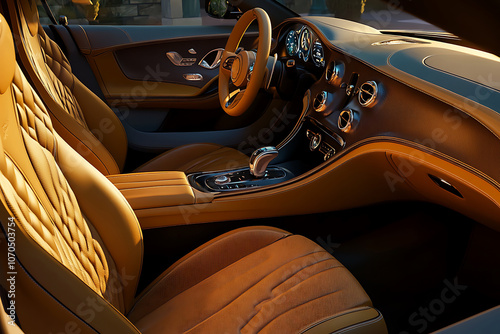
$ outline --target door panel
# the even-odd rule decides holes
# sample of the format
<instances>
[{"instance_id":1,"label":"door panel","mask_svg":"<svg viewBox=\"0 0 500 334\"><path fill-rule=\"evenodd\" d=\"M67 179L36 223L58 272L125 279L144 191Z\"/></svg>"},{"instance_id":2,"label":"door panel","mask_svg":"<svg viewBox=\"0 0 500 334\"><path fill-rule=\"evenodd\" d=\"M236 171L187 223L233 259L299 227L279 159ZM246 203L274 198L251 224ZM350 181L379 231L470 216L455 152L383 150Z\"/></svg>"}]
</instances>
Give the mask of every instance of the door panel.
<instances>
[{"instance_id":1,"label":"door panel","mask_svg":"<svg viewBox=\"0 0 500 334\"><path fill-rule=\"evenodd\" d=\"M168 98L187 97L199 96L205 93L218 75L218 68L212 69L207 69L199 65L202 58L212 50L224 47L232 28L227 26L210 26L201 28L164 26L132 27L85 26L70 26L69 29L81 52L85 54L93 70L108 101L120 97L128 98L133 97L136 103L146 102L150 99L166 98L161 103L168 103ZM176 52L183 58L191 59L195 62L190 66L176 66L167 57L166 52ZM257 32L248 32L242 42L242 47L251 48L257 36ZM195 81L188 80L183 76L188 74L200 74L203 79Z\"/></svg>"},{"instance_id":2,"label":"door panel","mask_svg":"<svg viewBox=\"0 0 500 334\"><path fill-rule=\"evenodd\" d=\"M261 124L257 121L264 113L270 101L268 97L256 99L255 108L239 118L226 115L220 107L217 88L219 68L207 69L199 65L203 57L212 50L224 47L231 31L232 26L207 26L199 27L167 26L90 26L66 26L67 30L73 38L76 48L84 55L94 74L106 101L115 111L122 121L127 132L131 148L141 151L157 152L188 143L209 142L236 147L250 135L259 131ZM176 52L183 58L196 58L191 66L177 66L167 57L166 52ZM240 44L246 49L252 49L258 36L255 28L251 27ZM184 74L201 74L204 79L197 81L189 81L185 79Z\"/></svg>"}]
</instances>

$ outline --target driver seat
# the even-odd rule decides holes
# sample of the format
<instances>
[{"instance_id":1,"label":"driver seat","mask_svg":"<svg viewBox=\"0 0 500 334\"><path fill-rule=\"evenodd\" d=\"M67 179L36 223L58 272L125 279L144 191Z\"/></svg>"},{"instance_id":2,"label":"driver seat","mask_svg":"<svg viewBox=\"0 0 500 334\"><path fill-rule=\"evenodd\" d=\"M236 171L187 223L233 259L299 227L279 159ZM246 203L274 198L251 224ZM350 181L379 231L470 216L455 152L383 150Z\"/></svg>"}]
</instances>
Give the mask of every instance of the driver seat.
<instances>
[{"instance_id":1,"label":"driver seat","mask_svg":"<svg viewBox=\"0 0 500 334\"><path fill-rule=\"evenodd\" d=\"M2 1L4 15L8 15L16 40L16 45L20 60L27 74L42 100L47 107L55 129L65 141L104 175L123 173L128 144L125 131L118 117L103 101L79 81L73 73L69 62L59 46L47 36L40 23L35 0L13 0L11 1ZM186 173L205 171L225 170L248 165L248 159L246 155L235 149L215 144L202 143L184 145L168 151L137 168L134 172L163 171L182 171Z\"/></svg>"},{"instance_id":2,"label":"driver seat","mask_svg":"<svg viewBox=\"0 0 500 334\"><path fill-rule=\"evenodd\" d=\"M143 240L141 229L133 210L118 189L68 145L54 129L46 109L17 66L9 27L0 14L0 57L3 62L0 74L0 211L0 228L4 237L0 241L0 282L5 290L14 289L15 294L7 305L15 305L15 316L26 333L173 333L358 333L387 333L383 317L372 305L366 293L349 271L321 247L306 238L271 227L248 227L229 232L201 246L179 260L162 274L138 296L137 287L142 268Z\"/></svg>"}]
</instances>

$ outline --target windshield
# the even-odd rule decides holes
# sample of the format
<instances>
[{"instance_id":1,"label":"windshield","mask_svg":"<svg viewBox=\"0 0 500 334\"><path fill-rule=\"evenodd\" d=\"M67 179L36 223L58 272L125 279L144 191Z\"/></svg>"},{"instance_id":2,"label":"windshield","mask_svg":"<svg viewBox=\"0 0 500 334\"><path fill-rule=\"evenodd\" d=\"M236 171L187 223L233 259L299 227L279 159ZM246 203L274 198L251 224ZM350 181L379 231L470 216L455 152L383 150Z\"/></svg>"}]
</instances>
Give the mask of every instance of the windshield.
<instances>
[{"instance_id":1,"label":"windshield","mask_svg":"<svg viewBox=\"0 0 500 334\"><path fill-rule=\"evenodd\" d=\"M386 2L379 0L275 0L301 16L328 16L351 20L371 26L379 30L406 30L432 32L443 32L443 30L401 10L398 6L397 0Z\"/></svg>"}]
</instances>

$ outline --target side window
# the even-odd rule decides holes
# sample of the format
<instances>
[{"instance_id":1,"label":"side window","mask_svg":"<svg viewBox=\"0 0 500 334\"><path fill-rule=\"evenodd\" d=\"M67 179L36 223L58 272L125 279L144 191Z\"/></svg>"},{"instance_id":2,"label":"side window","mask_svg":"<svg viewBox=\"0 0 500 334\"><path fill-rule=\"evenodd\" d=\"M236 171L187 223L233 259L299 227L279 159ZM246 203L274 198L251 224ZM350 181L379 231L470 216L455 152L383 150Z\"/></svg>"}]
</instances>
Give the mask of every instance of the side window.
<instances>
[{"instance_id":1,"label":"side window","mask_svg":"<svg viewBox=\"0 0 500 334\"><path fill-rule=\"evenodd\" d=\"M174 25L181 26L188 25L192 26L215 25L234 25L236 20L218 19L210 17L205 13L204 6L204 0L46 0L56 20L61 16L67 16L69 24L75 24L84 25L88 24L105 25ZM50 20L45 11L40 1L38 1L38 6L40 18L42 24L51 24Z\"/></svg>"}]
</instances>

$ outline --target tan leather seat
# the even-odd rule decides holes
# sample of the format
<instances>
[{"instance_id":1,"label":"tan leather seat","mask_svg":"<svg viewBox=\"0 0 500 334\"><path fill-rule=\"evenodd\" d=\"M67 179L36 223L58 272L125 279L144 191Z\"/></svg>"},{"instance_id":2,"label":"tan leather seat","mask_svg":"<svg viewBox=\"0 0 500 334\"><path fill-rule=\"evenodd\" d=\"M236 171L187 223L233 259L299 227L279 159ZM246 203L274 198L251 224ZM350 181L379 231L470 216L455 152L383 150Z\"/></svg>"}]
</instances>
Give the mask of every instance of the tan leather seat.
<instances>
[{"instance_id":1,"label":"tan leather seat","mask_svg":"<svg viewBox=\"0 0 500 334\"><path fill-rule=\"evenodd\" d=\"M15 36L19 36L16 45L22 64L40 96L47 107L55 128L62 137L67 142L88 161L104 174L117 174L123 171L127 149L127 138L120 120L108 106L76 78L66 57L57 44L46 35L39 21L36 0L15 0L5 2L11 22ZM152 161L141 166L135 171L168 170L177 170L187 172L218 170L247 165L248 157L237 150L214 144L191 144L164 153ZM92 134L98 132L98 138Z\"/></svg>"},{"instance_id":2,"label":"tan leather seat","mask_svg":"<svg viewBox=\"0 0 500 334\"><path fill-rule=\"evenodd\" d=\"M386 333L383 317L371 305L370 299L352 275L326 251L308 239L273 228L261 227L244 228L224 234L191 252L168 269L137 298L136 291L141 271L143 249L141 229L132 210L120 192L100 173L67 144L57 133L43 104L27 82L16 63L12 38L4 18L0 15L0 57L3 63L0 74L0 161L0 219L4 236L13 238L16 247L8 249L4 238L0 243L1 283L6 290L6 274L14 271L15 286L15 304L18 320L26 333L140 333L329 333L337 331L357 333ZM7 251L15 253L16 262L7 267Z\"/></svg>"}]
</instances>

